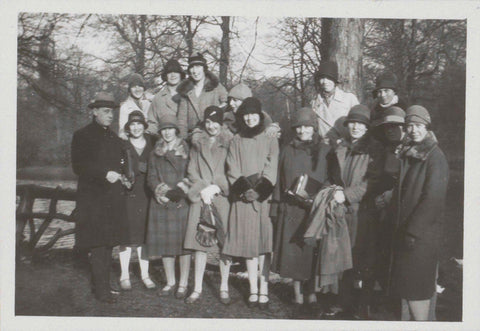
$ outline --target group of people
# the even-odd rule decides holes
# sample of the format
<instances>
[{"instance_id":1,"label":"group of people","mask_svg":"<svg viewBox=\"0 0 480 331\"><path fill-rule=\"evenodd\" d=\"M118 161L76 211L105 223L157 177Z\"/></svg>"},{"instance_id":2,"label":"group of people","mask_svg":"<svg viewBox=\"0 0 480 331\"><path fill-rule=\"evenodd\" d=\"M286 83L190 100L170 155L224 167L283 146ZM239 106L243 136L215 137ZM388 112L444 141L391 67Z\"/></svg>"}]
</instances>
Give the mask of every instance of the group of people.
<instances>
[{"instance_id":1,"label":"group of people","mask_svg":"<svg viewBox=\"0 0 480 331\"><path fill-rule=\"evenodd\" d=\"M448 165L432 131L429 112L420 105L407 106L397 97L397 77L388 73L378 76L374 93L377 103L373 110L360 104L354 94L340 90L337 63L329 61L322 62L313 79L318 93L310 107L301 108L292 114L287 128L281 128L262 108L262 104L245 84L236 85L228 93L208 67L201 53L188 58L188 69L185 73L177 60L168 60L161 76L166 85L150 102L144 98L145 84L141 75L132 74L129 80L127 100L120 106L118 135L110 129L117 104L110 94L101 91L89 106L94 114L92 123L74 133L72 144L72 165L78 179L76 245L90 250L93 289L97 300L115 303L114 291L110 287L110 269L113 246L120 246L119 257L121 269L120 285L123 290L131 290L129 266L132 250L136 248L143 285L150 290L158 287L149 276L149 260L162 259L167 283L157 291L160 296L174 296L190 305L201 300L203 279L208 253L218 254L220 273L219 299L224 305L231 302L228 283L232 258L244 258L248 275L249 291L246 302L249 307L267 308L269 300L268 283L270 271L293 280L293 304L316 306L319 293L335 293L326 313L353 312L370 304L374 285L380 285L384 293L403 302L401 319L432 320L442 225L441 211L448 181ZM292 129L292 140L279 146L280 132ZM192 256L194 256L194 284L190 291L188 285ZM177 281L175 264L178 257L180 274Z\"/></svg>"}]
</instances>

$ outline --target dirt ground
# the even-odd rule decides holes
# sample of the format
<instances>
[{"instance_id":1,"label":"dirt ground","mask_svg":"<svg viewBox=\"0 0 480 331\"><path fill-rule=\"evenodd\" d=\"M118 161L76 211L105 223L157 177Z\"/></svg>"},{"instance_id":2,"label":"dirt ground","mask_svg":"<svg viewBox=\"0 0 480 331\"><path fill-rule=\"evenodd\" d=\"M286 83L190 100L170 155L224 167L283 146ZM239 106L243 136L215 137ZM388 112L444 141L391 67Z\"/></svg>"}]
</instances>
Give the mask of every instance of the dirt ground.
<instances>
[{"instance_id":1,"label":"dirt ground","mask_svg":"<svg viewBox=\"0 0 480 331\"><path fill-rule=\"evenodd\" d=\"M213 267L206 272L201 300L193 305L186 305L182 300L178 300L173 297L158 297L155 291L145 290L138 276L138 266L135 262L132 267L132 280L133 290L120 295L117 303L110 305L97 302L91 293L88 267L72 258L72 249L51 249L45 256L38 256L32 259L19 259L16 264L15 285L15 314L33 316L96 316L153 317L214 318L301 319L321 319L319 309L296 308L290 303L294 294L290 281L278 278L270 283L270 305L266 311L248 308L245 302L248 291L248 281L239 274L232 274L230 281L230 293L233 300L231 306L223 306L218 299L218 288L220 281L218 269ZM463 254L463 172L461 168L452 168L446 208L446 222L445 237L440 266L439 284L446 289L438 296L437 307L437 321L462 321L462 267L453 258L461 259ZM161 263L153 262L150 268L153 280L162 287L165 283ZM396 317L389 313L380 305L373 308L372 320L392 320ZM116 280L119 274L119 265L117 259L113 265L112 276ZM189 284L193 284L193 270L192 268ZM325 297L319 297L320 302L324 302Z\"/></svg>"}]
</instances>

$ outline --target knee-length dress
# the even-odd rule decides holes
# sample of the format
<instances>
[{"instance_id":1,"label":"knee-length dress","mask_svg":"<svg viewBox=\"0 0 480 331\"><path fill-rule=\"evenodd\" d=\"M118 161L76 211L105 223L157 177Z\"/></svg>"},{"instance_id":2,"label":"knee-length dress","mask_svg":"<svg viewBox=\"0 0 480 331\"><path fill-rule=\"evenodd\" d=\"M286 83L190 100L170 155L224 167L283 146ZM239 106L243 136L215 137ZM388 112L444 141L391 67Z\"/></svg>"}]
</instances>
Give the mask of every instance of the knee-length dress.
<instances>
[{"instance_id":1,"label":"knee-length dress","mask_svg":"<svg viewBox=\"0 0 480 331\"><path fill-rule=\"evenodd\" d=\"M249 258L272 252L273 244L273 229L269 214L270 209L269 198L262 201L245 202L241 200L232 202L226 239L222 252L226 255ZM252 137L237 134L233 139L230 145L227 157L227 178L232 185L242 176L246 177L257 174L265 178L272 184L276 183L278 166L279 147L277 139L267 136L264 131Z\"/></svg>"},{"instance_id":2,"label":"knee-length dress","mask_svg":"<svg viewBox=\"0 0 480 331\"><path fill-rule=\"evenodd\" d=\"M226 158L229 145L233 135L225 127L222 132L212 141L208 134L204 131L197 137L192 138L192 146L188 168L188 178L192 184L188 194L191 203L190 207L184 248L192 250L208 252L219 252L220 248L216 245L209 247L204 247L199 244L195 238L196 233L202 206L202 202L200 196L202 190L210 185L217 185L221 191L212 201L216 208L222 221L223 229L227 230L228 216L230 205L228 198L229 188L226 176Z\"/></svg>"},{"instance_id":3,"label":"knee-length dress","mask_svg":"<svg viewBox=\"0 0 480 331\"><path fill-rule=\"evenodd\" d=\"M131 190L126 190L127 202L126 200L127 216L128 221L127 226L127 237L123 245L141 245L145 243L146 227L147 223L148 207L150 195L146 180L147 174L147 165L148 159L153 147L152 137L145 134L146 144L140 155L138 153L133 145L129 142L127 142L127 147L132 158L131 158L133 165L133 171L135 175L135 181Z\"/></svg>"},{"instance_id":4,"label":"knee-length dress","mask_svg":"<svg viewBox=\"0 0 480 331\"><path fill-rule=\"evenodd\" d=\"M274 191L273 201L281 201L272 205L271 216L277 219L275 224L274 249L272 269L283 277L292 278L296 280L309 280L312 276L312 267L314 263L314 248L305 244L303 238L306 228L309 211L301 206L293 199L287 196L286 192L303 173L323 184L327 179L327 167L326 156L331 147L320 141L320 136L316 136L313 141L305 142L295 139L285 147L280 156L278 181Z\"/></svg>"},{"instance_id":5,"label":"knee-length dress","mask_svg":"<svg viewBox=\"0 0 480 331\"><path fill-rule=\"evenodd\" d=\"M187 200L182 198L178 203L170 201L164 204L159 204L154 198L153 193L159 184L164 183L173 188L186 177L186 171L188 159L188 148L186 143L178 137L174 148L168 151L165 142L161 139L157 142L150 156L147 175L147 184L152 194L150 201L148 220L146 244L147 252L149 258L156 258L166 256L172 256L188 254L190 252L183 250L188 213L188 207Z\"/></svg>"}]
</instances>

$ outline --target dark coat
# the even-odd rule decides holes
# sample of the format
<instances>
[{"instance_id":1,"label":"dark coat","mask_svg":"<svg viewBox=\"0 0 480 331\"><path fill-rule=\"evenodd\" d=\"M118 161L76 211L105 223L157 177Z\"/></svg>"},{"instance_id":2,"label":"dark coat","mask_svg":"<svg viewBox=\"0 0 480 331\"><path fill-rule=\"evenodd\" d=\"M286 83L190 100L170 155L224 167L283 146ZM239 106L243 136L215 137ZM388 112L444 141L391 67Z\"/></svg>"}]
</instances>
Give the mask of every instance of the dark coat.
<instances>
[{"instance_id":1,"label":"dark coat","mask_svg":"<svg viewBox=\"0 0 480 331\"><path fill-rule=\"evenodd\" d=\"M152 193L149 209L146 244L149 258L157 258L163 256L173 256L186 254L187 252L183 250L188 214L188 205L186 199L183 198L177 202L170 201L165 204L160 204L154 199ZM188 146L182 139L178 138L174 149L167 151L163 139L158 140L149 158L147 177L147 184L149 189L153 193L158 185L162 183L166 184L171 188L175 188L178 183L186 178L187 165L188 161Z\"/></svg>"},{"instance_id":2,"label":"dark coat","mask_svg":"<svg viewBox=\"0 0 480 331\"><path fill-rule=\"evenodd\" d=\"M435 290L435 284L436 270L439 258L438 254L441 243L443 224L442 214L446 195L448 180L448 163L434 136L429 132L425 139L418 145L407 144L400 150L399 155L401 162L400 179L394 193L396 205L396 213L393 274L393 281L394 289L402 298L410 300L422 300L431 298ZM413 248L405 247L405 236L411 236L416 240Z\"/></svg>"},{"instance_id":3,"label":"dark coat","mask_svg":"<svg viewBox=\"0 0 480 331\"><path fill-rule=\"evenodd\" d=\"M320 137L316 135L314 140L309 143L295 139L284 148L279 159L278 181L274 191L273 201L281 201L280 205L276 203L272 204L271 216L276 220L274 227L274 241L273 270L283 277L292 278L296 280L306 280L311 278L314 255L312 246L308 246L304 244L303 236L309 211L302 207L285 193L294 183L299 176L305 174L321 183L327 181L327 165L326 156L331 147L320 141Z\"/></svg>"},{"instance_id":4,"label":"dark coat","mask_svg":"<svg viewBox=\"0 0 480 331\"><path fill-rule=\"evenodd\" d=\"M380 172L379 163L381 148L378 143L367 134L354 144L352 144L343 138L327 157L329 182L343 187L346 200L347 212L346 216L352 249L352 255L354 268L361 270L372 267L374 262L374 223L372 214L374 210L372 188L377 184Z\"/></svg>"},{"instance_id":5,"label":"dark coat","mask_svg":"<svg viewBox=\"0 0 480 331\"><path fill-rule=\"evenodd\" d=\"M125 188L127 199L128 231L128 235L127 242L121 244L144 244L145 240L148 206L150 195L150 191L148 190L146 180L148 159L153 147L153 137L146 134L145 137L147 142L140 156L134 146L129 142L127 142L128 148L132 157L132 161L133 171L135 175L135 181L133 186L130 191Z\"/></svg>"},{"instance_id":6,"label":"dark coat","mask_svg":"<svg viewBox=\"0 0 480 331\"><path fill-rule=\"evenodd\" d=\"M179 128L182 137L186 138L189 132L196 127L204 120L204 111L209 105L222 106L227 102L227 91L219 82L217 77L209 71L206 71L204 85L203 89L198 97L197 97L195 93L193 80L189 78L180 83L177 89L178 92L181 97L177 115Z\"/></svg>"},{"instance_id":7,"label":"dark coat","mask_svg":"<svg viewBox=\"0 0 480 331\"><path fill-rule=\"evenodd\" d=\"M104 246L115 246L124 241L126 236L126 199L122 184L118 181L112 184L107 181L106 176L109 171L123 172L122 165L124 158L125 144L112 130L102 127L94 121L92 123L74 133L71 148L72 166L74 173L78 175L77 203L78 217L76 225L76 245L80 248L90 248Z\"/></svg>"}]
</instances>

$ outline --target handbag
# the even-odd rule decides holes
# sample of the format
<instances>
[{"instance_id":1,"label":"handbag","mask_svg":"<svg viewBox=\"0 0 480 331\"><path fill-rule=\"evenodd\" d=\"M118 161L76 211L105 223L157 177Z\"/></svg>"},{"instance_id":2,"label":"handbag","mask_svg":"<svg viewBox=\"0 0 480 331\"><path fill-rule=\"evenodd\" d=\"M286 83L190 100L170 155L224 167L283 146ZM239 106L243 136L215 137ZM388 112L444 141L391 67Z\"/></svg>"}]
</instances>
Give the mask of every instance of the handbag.
<instances>
[{"instance_id":1,"label":"handbag","mask_svg":"<svg viewBox=\"0 0 480 331\"><path fill-rule=\"evenodd\" d=\"M211 247L217 244L219 247L223 247L225 236L223 229L221 220L219 216L218 212L213 204L202 204L202 207L200 215L199 222L197 225L197 232L195 238L199 244L203 247Z\"/></svg>"},{"instance_id":2,"label":"handbag","mask_svg":"<svg viewBox=\"0 0 480 331\"><path fill-rule=\"evenodd\" d=\"M297 178L294 182L291 188L286 191L287 196L289 196L303 205L311 206L316 195L322 187L322 183L319 182L306 174L303 174Z\"/></svg>"}]
</instances>

